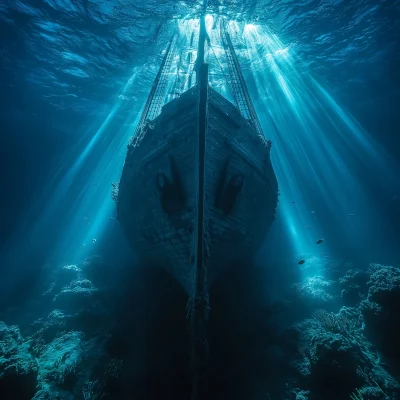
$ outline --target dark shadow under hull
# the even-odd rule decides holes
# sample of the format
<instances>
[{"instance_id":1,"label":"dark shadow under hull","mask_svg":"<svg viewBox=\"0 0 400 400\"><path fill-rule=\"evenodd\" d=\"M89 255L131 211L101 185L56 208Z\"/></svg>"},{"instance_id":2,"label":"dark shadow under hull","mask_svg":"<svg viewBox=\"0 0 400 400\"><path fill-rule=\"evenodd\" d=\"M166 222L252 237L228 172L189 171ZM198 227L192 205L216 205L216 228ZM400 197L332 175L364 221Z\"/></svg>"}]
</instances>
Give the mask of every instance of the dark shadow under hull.
<instances>
[{"instance_id":1,"label":"dark shadow under hull","mask_svg":"<svg viewBox=\"0 0 400 400\"><path fill-rule=\"evenodd\" d=\"M160 268L141 268L135 270L130 279L121 306L118 325L113 334L114 339L110 345L110 352L124 359L125 373L122 382L116 393L110 393L111 398L147 400L160 399L189 400L192 392L192 377L190 367L190 335L189 322L186 317L187 295L172 277ZM270 317L264 290L267 277L263 271L251 265L231 265L228 273L215 282L210 294L210 316L207 326L209 349L209 358L207 367L208 389L205 397L199 397L209 400L259 398L272 385L276 385L276 380L285 366L278 365L268 351L279 339L279 333Z\"/></svg>"}]
</instances>

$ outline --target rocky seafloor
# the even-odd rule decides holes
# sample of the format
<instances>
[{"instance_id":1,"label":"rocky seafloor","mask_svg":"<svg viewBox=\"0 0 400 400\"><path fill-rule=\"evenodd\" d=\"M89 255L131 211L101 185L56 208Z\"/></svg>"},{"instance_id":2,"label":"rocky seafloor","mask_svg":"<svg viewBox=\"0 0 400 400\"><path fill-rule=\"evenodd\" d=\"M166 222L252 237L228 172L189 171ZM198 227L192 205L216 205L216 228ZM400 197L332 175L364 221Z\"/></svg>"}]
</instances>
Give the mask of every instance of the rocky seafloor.
<instances>
[{"instance_id":1,"label":"rocky seafloor","mask_svg":"<svg viewBox=\"0 0 400 400\"><path fill-rule=\"evenodd\" d=\"M360 265L310 258L292 280L287 273L275 289L280 295L264 296L273 291L264 279L250 278L231 279L230 283L218 284L211 290L210 337L210 399L271 399L298 400L363 399L400 400L400 268L376 264ZM187 348L188 338L185 311L185 297L166 276L153 274L145 278L113 268L98 257L90 257L81 265L65 265L47 269L37 291L25 303L15 307L2 307L0 319L0 399L68 400L131 399L190 399L190 376Z\"/></svg>"},{"instance_id":2,"label":"rocky seafloor","mask_svg":"<svg viewBox=\"0 0 400 400\"><path fill-rule=\"evenodd\" d=\"M114 322L112 297L110 293L111 284L107 285L96 280L96 276L101 276L102 263L96 256L85 261L82 266L72 265L61 266L52 270L48 268L48 278L41 284L36 298L32 298L20 308L12 308L4 311L2 317L4 321L0 321L0 399L30 399L41 400L48 399L101 399L106 395L108 388L117 382L123 365L123 361L108 354L106 346L110 339L110 330ZM8 320L20 322L20 326L8 323Z\"/></svg>"},{"instance_id":3,"label":"rocky seafloor","mask_svg":"<svg viewBox=\"0 0 400 400\"><path fill-rule=\"evenodd\" d=\"M400 387L397 380L400 370L400 268L374 264L361 268L351 264L327 263L323 269L325 279L318 275L294 285L303 307L310 312L304 320L293 325L286 331L293 341L294 356L291 361L293 376L288 382L288 399L380 399L384 400L400 398Z\"/></svg>"}]
</instances>

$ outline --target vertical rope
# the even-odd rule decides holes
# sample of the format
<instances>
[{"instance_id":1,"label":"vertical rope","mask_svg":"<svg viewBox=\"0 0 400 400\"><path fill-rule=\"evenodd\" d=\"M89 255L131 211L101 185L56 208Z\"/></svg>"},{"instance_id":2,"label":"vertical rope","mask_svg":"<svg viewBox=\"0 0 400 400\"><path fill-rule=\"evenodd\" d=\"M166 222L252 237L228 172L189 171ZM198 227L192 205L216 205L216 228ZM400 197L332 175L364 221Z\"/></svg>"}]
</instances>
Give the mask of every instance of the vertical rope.
<instances>
[{"instance_id":1,"label":"vertical rope","mask_svg":"<svg viewBox=\"0 0 400 400\"><path fill-rule=\"evenodd\" d=\"M170 70L177 37L176 33L171 40L168 46L164 57L156 77L154 81L149 95L143 110L136 129L135 134L131 143L134 147L138 144L144 135L144 127L147 120L152 119L161 111L162 103L165 92L165 88L168 78L168 74Z\"/></svg>"},{"instance_id":2,"label":"vertical rope","mask_svg":"<svg viewBox=\"0 0 400 400\"><path fill-rule=\"evenodd\" d=\"M260 136L264 137L260 123L253 104L237 58L226 24L225 19L220 26L220 31L223 45L227 59L230 75L230 79L229 81L231 89L235 102L241 113L246 119L248 119Z\"/></svg>"}]
</instances>

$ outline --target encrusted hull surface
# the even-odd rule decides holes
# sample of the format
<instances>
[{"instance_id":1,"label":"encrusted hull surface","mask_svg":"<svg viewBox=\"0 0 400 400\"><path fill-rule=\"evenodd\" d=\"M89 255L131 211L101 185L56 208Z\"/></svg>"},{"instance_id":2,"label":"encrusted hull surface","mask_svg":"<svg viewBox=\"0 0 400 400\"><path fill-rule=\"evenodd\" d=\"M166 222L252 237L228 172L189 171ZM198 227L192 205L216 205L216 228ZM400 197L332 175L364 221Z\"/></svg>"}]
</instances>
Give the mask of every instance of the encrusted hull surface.
<instances>
[{"instance_id":1,"label":"encrusted hull surface","mask_svg":"<svg viewBox=\"0 0 400 400\"><path fill-rule=\"evenodd\" d=\"M135 145L128 146L128 151L119 186L117 205L118 218L133 249L143 263L154 264L164 267L180 282L189 295L193 295L196 276L196 246L199 197L199 118L199 91L194 87L164 106L161 115L145 126L142 139ZM258 250L273 220L277 203L278 186L270 160L268 143L260 137L235 106L211 88L208 88L204 162L204 236L207 255L207 281L210 285L225 267L235 260L251 256Z\"/></svg>"}]
</instances>

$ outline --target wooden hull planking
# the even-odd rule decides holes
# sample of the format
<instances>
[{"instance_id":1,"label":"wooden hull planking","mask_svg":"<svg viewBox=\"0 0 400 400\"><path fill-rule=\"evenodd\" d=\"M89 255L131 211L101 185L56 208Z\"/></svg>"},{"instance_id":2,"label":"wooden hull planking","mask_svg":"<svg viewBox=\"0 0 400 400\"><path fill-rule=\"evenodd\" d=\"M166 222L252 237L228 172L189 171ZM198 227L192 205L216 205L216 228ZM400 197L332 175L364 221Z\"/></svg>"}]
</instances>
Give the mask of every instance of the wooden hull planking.
<instances>
[{"instance_id":1,"label":"wooden hull planking","mask_svg":"<svg viewBox=\"0 0 400 400\"><path fill-rule=\"evenodd\" d=\"M198 194L199 171L198 167L199 141L199 91L194 87L164 106L160 115L148 124L139 145L129 147L119 186L117 205L118 218L132 247L142 262L166 268L181 284L190 296L194 295L196 275L196 232L199 201ZM242 116L237 108L212 88L208 88L204 165L204 235L207 247L207 282L211 285L225 267L236 260L251 256L258 250L274 218L278 195L278 187L271 163L268 144Z\"/></svg>"}]
</instances>

